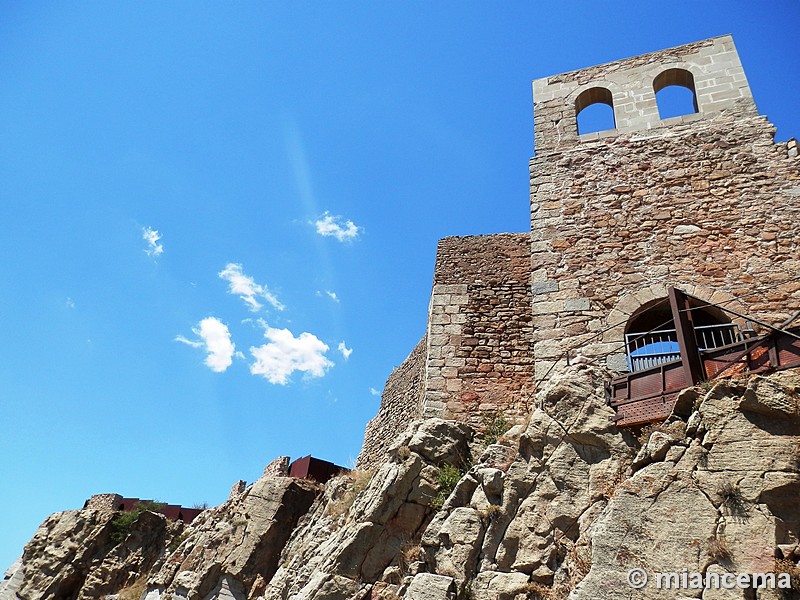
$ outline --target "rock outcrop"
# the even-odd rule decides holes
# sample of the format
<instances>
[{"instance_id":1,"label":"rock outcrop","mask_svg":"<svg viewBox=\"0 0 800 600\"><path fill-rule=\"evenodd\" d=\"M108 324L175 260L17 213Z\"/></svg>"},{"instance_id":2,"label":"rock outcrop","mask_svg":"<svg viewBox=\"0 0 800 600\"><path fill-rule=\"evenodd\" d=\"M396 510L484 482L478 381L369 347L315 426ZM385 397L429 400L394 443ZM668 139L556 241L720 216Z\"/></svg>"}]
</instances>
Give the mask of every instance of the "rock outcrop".
<instances>
[{"instance_id":1,"label":"rock outcrop","mask_svg":"<svg viewBox=\"0 0 800 600\"><path fill-rule=\"evenodd\" d=\"M49 598L322 600L373 599L398 600L569 598L573 600L668 597L651 582L636 591L626 581L629 570L638 566L653 574L660 572L721 573L786 573L797 586L800 546L800 373L792 371L728 381L686 391L679 405L683 414L636 433L613 426L603 392L605 371L582 365L564 368L543 387L527 422L515 426L488 446L466 424L438 419L416 421L389 450L387 459L372 471L356 471L334 478L323 487L308 481L268 474L248 487L236 486L229 500L184 526L151 512L141 512L120 543L113 540L115 514L96 510L68 511L48 518L25 549L21 567L0 588L0 598L32 600ZM739 598L791 598L792 590L759 591L756 597L737 590ZM718 598L708 590L686 590L686 597Z\"/></svg>"}]
</instances>

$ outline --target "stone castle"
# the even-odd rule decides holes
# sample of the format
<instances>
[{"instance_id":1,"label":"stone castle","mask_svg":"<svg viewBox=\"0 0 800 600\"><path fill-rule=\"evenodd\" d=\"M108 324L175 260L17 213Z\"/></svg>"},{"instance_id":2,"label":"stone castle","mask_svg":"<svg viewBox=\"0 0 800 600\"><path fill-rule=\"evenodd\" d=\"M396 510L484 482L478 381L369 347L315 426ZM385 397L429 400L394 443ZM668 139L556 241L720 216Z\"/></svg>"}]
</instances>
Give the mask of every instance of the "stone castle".
<instances>
[{"instance_id":1,"label":"stone castle","mask_svg":"<svg viewBox=\"0 0 800 600\"><path fill-rule=\"evenodd\" d=\"M671 286L763 324L782 324L800 309L800 239L800 164L797 141L774 142L775 127L758 112L731 36L723 36L533 81L535 155L530 161L531 232L526 233L444 238L438 245L426 335L387 381L378 415L368 424L358 466L368 466L380 459L386 447L416 418L438 416L480 426L484 415L500 412L511 421L530 412L537 386L558 363L580 357L622 374L631 368L631 347L626 345L626 333L653 330L661 315L658 308ZM689 89L693 96L695 112L661 120L656 94L673 84ZM582 110L598 102L613 108L614 129L580 135L576 118ZM710 324L731 322L718 308L705 314ZM753 324L736 317L730 325L746 331Z\"/></svg>"}]
</instances>

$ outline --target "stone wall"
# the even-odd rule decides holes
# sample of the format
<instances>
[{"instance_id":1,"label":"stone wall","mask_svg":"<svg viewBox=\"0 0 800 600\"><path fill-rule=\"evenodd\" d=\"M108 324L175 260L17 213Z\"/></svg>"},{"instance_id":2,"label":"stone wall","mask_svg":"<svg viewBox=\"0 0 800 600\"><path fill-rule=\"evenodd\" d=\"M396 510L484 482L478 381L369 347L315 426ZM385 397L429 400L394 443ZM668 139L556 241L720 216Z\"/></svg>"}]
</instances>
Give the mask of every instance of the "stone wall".
<instances>
[{"instance_id":1,"label":"stone wall","mask_svg":"<svg viewBox=\"0 0 800 600\"><path fill-rule=\"evenodd\" d=\"M122 503L123 497L118 494L95 494L86 501L83 508L90 510L97 510L105 512L116 512Z\"/></svg>"},{"instance_id":2,"label":"stone wall","mask_svg":"<svg viewBox=\"0 0 800 600\"><path fill-rule=\"evenodd\" d=\"M425 385L424 415L444 417L480 426L485 411L502 412L507 419L514 420L527 414L531 401L533 364L530 304L530 238L528 234L499 234L495 235L445 238L439 242L428 322L428 346Z\"/></svg>"},{"instance_id":3,"label":"stone wall","mask_svg":"<svg viewBox=\"0 0 800 600\"><path fill-rule=\"evenodd\" d=\"M795 142L773 143L774 127L756 112L731 40L727 36L553 78L562 89L537 100L537 155L531 162L532 277L534 333L537 376L542 376L569 350L602 360L611 368L624 369L623 332L628 315L654 298L664 298L668 284L776 325L800 308L800 241L797 234L800 221L800 167ZM538 114L543 103L551 109L559 100L569 109L575 95L562 87L597 78L596 82L641 80L645 71L650 76L677 63L696 70L699 113L658 122L646 121L597 136L562 138L557 145L544 139L555 132ZM725 85L736 86L726 97L701 94L702 70L714 67L729 71ZM545 83L536 82L534 90L545 90Z\"/></svg>"},{"instance_id":4,"label":"stone wall","mask_svg":"<svg viewBox=\"0 0 800 600\"><path fill-rule=\"evenodd\" d=\"M357 469L368 469L374 467L385 457L386 451L412 421L420 417L422 411L423 385L427 344L427 338L423 338L401 365L392 372L385 385L378 414L367 424L363 446L356 463Z\"/></svg>"},{"instance_id":5,"label":"stone wall","mask_svg":"<svg viewBox=\"0 0 800 600\"><path fill-rule=\"evenodd\" d=\"M533 82L534 106L534 135L537 154L574 146L579 140L594 139L624 132L666 127L677 122L688 122L710 114L722 112L753 116L758 114L731 36L726 35L606 64L543 78ZM699 114L660 120L655 91L665 85L693 86ZM579 136L576 117L581 108L597 102L611 103L616 129Z\"/></svg>"}]
</instances>

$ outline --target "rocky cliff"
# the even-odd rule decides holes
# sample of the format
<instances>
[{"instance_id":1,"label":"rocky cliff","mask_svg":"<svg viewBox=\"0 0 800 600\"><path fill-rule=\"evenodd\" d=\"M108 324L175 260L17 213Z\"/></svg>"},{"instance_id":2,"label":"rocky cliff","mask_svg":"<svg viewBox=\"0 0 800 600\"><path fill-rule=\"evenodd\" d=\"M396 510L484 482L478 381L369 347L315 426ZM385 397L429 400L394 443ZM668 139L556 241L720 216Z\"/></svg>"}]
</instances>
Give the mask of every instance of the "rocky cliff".
<instances>
[{"instance_id":1,"label":"rocky cliff","mask_svg":"<svg viewBox=\"0 0 800 600\"><path fill-rule=\"evenodd\" d=\"M397 439L384 462L371 471L355 471L333 479L324 486L302 480L267 475L244 489L235 487L228 502L206 511L187 527L145 510L123 531L117 514L93 510L67 511L46 519L0 586L0 598L17 600L105 598L122 600L211 599L320 600L469 599L473 600L663 598L797 598L800 524L800 374L797 370L720 382L684 391L672 417L662 424L639 431L620 430L612 424L602 388L609 374L590 366L571 366L556 374L542 387L527 421L513 426L497 439L485 439L464 424L436 419L416 421ZM653 574L684 571L690 574L777 573L794 584L795 590L658 589ZM642 589L632 588L627 579L632 568L643 568L652 578Z\"/></svg>"}]
</instances>

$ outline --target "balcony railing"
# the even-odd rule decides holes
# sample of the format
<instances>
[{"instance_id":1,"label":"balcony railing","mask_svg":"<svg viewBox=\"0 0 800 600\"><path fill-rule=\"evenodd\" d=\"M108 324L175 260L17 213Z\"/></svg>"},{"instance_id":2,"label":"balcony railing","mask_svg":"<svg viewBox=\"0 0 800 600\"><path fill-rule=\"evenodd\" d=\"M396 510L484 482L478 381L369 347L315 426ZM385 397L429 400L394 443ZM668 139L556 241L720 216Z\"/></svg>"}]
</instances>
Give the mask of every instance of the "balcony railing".
<instances>
[{"instance_id":1,"label":"balcony railing","mask_svg":"<svg viewBox=\"0 0 800 600\"><path fill-rule=\"evenodd\" d=\"M640 371L669 362L681 359L676 329L663 329L644 333L634 333L625 335L628 368L632 372ZM694 327L695 337L699 351L717 348L733 344L742 340L742 331L739 325L735 323L727 323Z\"/></svg>"}]
</instances>

